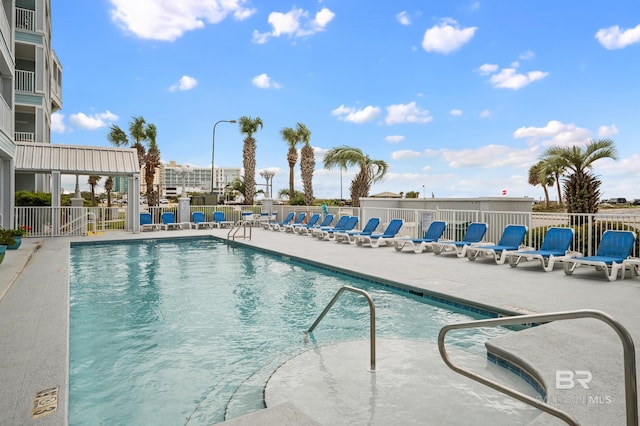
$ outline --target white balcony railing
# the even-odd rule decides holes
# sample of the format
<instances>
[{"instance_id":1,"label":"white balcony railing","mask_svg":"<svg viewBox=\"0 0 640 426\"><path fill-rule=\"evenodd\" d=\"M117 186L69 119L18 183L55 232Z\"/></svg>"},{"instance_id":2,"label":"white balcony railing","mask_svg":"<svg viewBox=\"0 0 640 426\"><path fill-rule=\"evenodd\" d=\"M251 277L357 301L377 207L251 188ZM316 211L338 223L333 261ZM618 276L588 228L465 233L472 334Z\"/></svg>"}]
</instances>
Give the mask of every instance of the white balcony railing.
<instances>
[{"instance_id":1,"label":"white balcony railing","mask_svg":"<svg viewBox=\"0 0 640 426\"><path fill-rule=\"evenodd\" d=\"M17 91L35 93L35 72L22 70L15 70L15 90Z\"/></svg>"},{"instance_id":2,"label":"white balcony railing","mask_svg":"<svg viewBox=\"0 0 640 426\"><path fill-rule=\"evenodd\" d=\"M27 9L21 8L16 8L16 28L22 30L35 31L35 11Z\"/></svg>"},{"instance_id":3,"label":"white balcony railing","mask_svg":"<svg viewBox=\"0 0 640 426\"><path fill-rule=\"evenodd\" d=\"M35 140L35 133L31 132L15 132L14 134L14 138L15 142L34 142Z\"/></svg>"}]
</instances>

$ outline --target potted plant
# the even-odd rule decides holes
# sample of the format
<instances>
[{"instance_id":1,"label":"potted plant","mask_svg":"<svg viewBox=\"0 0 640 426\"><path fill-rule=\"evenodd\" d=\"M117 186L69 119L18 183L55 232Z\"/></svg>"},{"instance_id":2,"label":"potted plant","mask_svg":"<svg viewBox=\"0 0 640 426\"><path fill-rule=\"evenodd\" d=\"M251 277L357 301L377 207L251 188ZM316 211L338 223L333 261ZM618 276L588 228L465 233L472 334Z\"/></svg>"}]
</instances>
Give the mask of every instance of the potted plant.
<instances>
[{"instance_id":1,"label":"potted plant","mask_svg":"<svg viewBox=\"0 0 640 426\"><path fill-rule=\"evenodd\" d=\"M14 245L16 242L12 235L7 230L0 228L0 263L2 263L8 246Z\"/></svg>"},{"instance_id":2,"label":"potted plant","mask_svg":"<svg viewBox=\"0 0 640 426\"><path fill-rule=\"evenodd\" d=\"M26 236L28 234L29 228L23 226L18 228L12 229L4 229L5 233L14 239L14 243L6 247L11 250L16 249L20 247L22 241L22 237Z\"/></svg>"}]
</instances>

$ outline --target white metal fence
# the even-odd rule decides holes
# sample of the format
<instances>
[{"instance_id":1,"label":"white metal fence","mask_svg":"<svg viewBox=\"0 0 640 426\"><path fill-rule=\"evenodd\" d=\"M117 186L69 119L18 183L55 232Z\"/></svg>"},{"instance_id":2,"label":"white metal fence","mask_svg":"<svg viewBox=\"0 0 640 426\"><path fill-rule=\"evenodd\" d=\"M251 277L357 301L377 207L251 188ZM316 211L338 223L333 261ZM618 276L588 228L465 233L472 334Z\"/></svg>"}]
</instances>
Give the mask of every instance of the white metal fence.
<instances>
[{"instance_id":1,"label":"white metal fence","mask_svg":"<svg viewBox=\"0 0 640 426\"><path fill-rule=\"evenodd\" d=\"M539 248L548 227L570 227L574 229L575 236L571 249L587 255L595 255L601 236L605 230L632 230L638 235L640 228L640 214L633 210L628 214L610 214L604 213L590 214L546 213L437 209L439 210L336 207L327 207L328 212L336 216L336 220L343 215L354 215L359 217L360 228L372 217L381 218L377 232L381 232L393 218L402 218L404 224L399 234L415 238L421 237L432 221L438 220L447 222L444 239L460 240L471 222L484 222L488 224L488 230L484 240L492 242L498 241L506 225L513 224L527 225L529 231L526 240L528 246ZM118 207L15 207L15 227L25 227L31 237L43 237L73 235L86 235L91 232L128 231L126 223L126 206ZM190 205L190 212L204 212L207 221L211 221L215 210L224 212L226 220L235 222L243 218L243 212L250 212L255 215L263 214L261 206L238 206L234 205L204 206ZM270 210L276 213L276 220L281 220L289 212L324 213L321 206L300 206L276 205ZM141 211L150 212L155 223L160 223L161 213L168 211L178 214L177 205L157 207L142 207ZM640 255L637 242L632 255Z\"/></svg>"}]
</instances>

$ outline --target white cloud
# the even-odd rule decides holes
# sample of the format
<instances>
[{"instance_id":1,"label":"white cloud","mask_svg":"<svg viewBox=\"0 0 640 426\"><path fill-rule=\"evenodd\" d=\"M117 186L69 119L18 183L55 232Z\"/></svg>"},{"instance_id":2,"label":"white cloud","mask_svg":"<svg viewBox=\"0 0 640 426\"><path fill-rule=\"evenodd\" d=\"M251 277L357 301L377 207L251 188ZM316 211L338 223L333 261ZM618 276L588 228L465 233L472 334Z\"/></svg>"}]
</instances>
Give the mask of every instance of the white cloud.
<instances>
[{"instance_id":1,"label":"white cloud","mask_svg":"<svg viewBox=\"0 0 640 426\"><path fill-rule=\"evenodd\" d=\"M265 73L255 76L252 80L252 84L257 87L264 89L268 89L271 88L276 89L280 89L280 84L274 81Z\"/></svg>"},{"instance_id":2,"label":"white cloud","mask_svg":"<svg viewBox=\"0 0 640 426\"><path fill-rule=\"evenodd\" d=\"M491 117L492 114L490 110L484 110L480 112L480 117L483 118L487 118Z\"/></svg>"},{"instance_id":3,"label":"white cloud","mask_svg":"<svg viewBox=\"0 0 640 426\"><path fill-rule=\"evenodd\" d=\"M340 107L332 111L332 115L337 116L342 120L355 123L360 124L371 121L381 116L381 111L379 107L368 106L360 110L342 105Z\"/></svg>"},{"instance_id":4,"label":"white cloud","mask_svg":"<svg viewBox=\"0 0 640 426\"><path fill-rule=\"evenodd\" d=\"M600 43L604 47L609 50L620 49L632 44L640 42L640 24L634 28L621 31L618 25L607 28L600 29L596 34L595 37Z\"/></svg>"},{"instance_id":5,"label":"white cloud","mask_svg":"<svg viewBox=\"0 0 640 426\"><path fill-rule=\"evenodd\" d=\"M168 89L172 92L179 90L180 91L185 91L193 89L197 85L197 81L195 78L185 75L180 78L180 80L174 84Z\"/></svg>"},{"instance_id":6,"label":"white cloud","mask_svg":"<svg viewBox=\"0 0 640 426\"><path fill-rule=\"evenodd\" d=\"M600 126L598 130L598 136L602 138L605 138L614 135L618 133L618 130L615 124L610 125L612 126Z\"/></svg>"},{"instance_id":7,"label":"white cloud","mask_svg":"<svg viewBox=\"0 0 640 426\"><path fill-rule=\"evenodd\" d=\"M402 160L409 159L418 158L422 156L422 153L416 151L410 150L398 150L400 151L395 151L391 154L391 158L394 160Z\"/></svg>"},{"instance_id":8,"label":"white cloud","mask_svg":"<svg viewBox=\"0 0 640 426\"><path fill-rule=\"evenodd\" d=\"M326 27L333 19L335 15L332 11L327 8L321 9L311 20L309 17L309 12L304 10L293 7L292 10L286 13L276 12L271 12L268 17L268 22L272 27L272 31L263 33L256 30L253 33L253 42L259 44L263 44L267 42L270 37L278 37L285 35L294 38L312 35L318 32L324 31Z\"/></svg>"},{"instance_id":9,"label":"white cloud","mask_svg":"<svg viewBox=\"0 0 640 426\"><path fill-rule=\"evenodd\" d=\"M524 52L518 57L522 60L526 60L533 59L535 56L534 52L533 52L529 50Z\"/></svg>"},{"instance_id":10,"label":"white cloud","mask_svg":"<svg viewBox=\"0 0 640 426\"><path fill-rule=\"evenodd\" d=\"M177 2L173 0L110 0L113 7L111 11L111 18L118 26L140 38L165 41L173 41L182 36L185 32L203 28L206 21L212 24L219 23L231 13L236 20L242 20L246 19L255 13L255 9L241 7L245 0L220 1L216 0L182 0Z\"/></svg>"},{"instance_id":11,"label":"white cloud","mask_svg":"<svg viewBox=\"0 0 640 426\"><path fill-rule=\"evenodd\" d=\"M458 168L481 167L487 169L511 166L516 167L528 167L535 162L538 154L539 146L533 146L526 149L516 149L508 146L492 144L474 149L452 150L441 150L441 159L446 162L453 168Z\"/></svg>"},{"instance_id":12,"label":"white cloud","mask_svg":"<svg viewBox=\"0 0 640 426\"><path fill-rule=\"evenodd\" d=\"M59 133L63 133L66 131L66 127L64 123L64 114L58 112L54 112L56 113L51 114L51 131L54 132Z\"/></svg>"},{"instance_id":13,"label":"white cloud","mask_svg":"<svg viewBox=\"0 0 640 426\"><path fill-rule=\"evenodd\" d=\"M412 102L408 104L403 104L391 105L387 107L387 115L385 122L389 125L400 123L426 123L431 122L433 118L428 110L423 110L416 106L416 102Z\"/></svg>"},{"instance_id":14,"label":"white cloud","mask_svg":"<svg viewBox=\"0 0 640 426\"><path fill-rule=\"evenodd\" d=\"M463 115L463 111L459 109L454 109L450 111L449 114L453 116L461 116Z\"/></svg>"},{"instance_id":15,"label":"white cloud","mask_svg":"<svg viewBox=\"0 0 640 426\"><path fill-rule=\"evenodd\" d=\"M550 73L539 71L532 71L525 74L517 73L515 69L511 68L502 69L498 74L492 75L489 80L492 86L496 88L504 88L517 90L528 85L534 81L539 80L547 76Z\"/></svg>"},{"instance_id":16,"label":"white cloud","mask_svg":"<svg viewBox=\"0 0 640 426\"><path fill-rule=\"evenodd\" d=\"M527 138L531 144L542 139L542 144L546 146L554 145L555 146L570 146L583 145L589 142L591 138L591 132L586 129L577 127L575 124L565 124L556 120L550 120L545 127L522 127L516 130L513 134L513 138Z\"/></svg>"},{"instance_id":17,"label":"white cloud","mask_svg":"<svg viewBox=\"0 0 640 426\"><path fill-rule=\"evenodd\" d=\"M411 24L411 21L409 16L407 12L406 11L402 11L396 15L396 20L402 25L403 25L407 26Z\"/></svg>"},{"instance_id":18,"label":"white cloud","mask_svg":"<svg viewBox=\"0 0 640 426\"><path fill-rule=\"evenodd\" d=\"M74 126L88 130L95 130L99 128L106 127L109 123L117 120L119 117L107 110L106 112L102 113L94 114L90 116L83 113L72 114L70 117L70 121Z\"/></svg>"},{"instance_id":19,"label":"white cloud","mask_svg":"<svg viewBox=\"0 0 640 426\"><path fill-rule=\"evenodd\" d=\"M385 136L385 140L390 143L398 143L404 140L406 136L396 135Z\"/></svg>"},{"instance_id":20,"label":"white cloud","mask_svg":"<svg viewBox=\"0 0 640 426\"><path fill-rule=\"evenodd\" d=\"M481 75L487 75L495 73L499 68L498 65L494 64L482 64L477 70L477 72Z\"/></svg>"},{"instance_id":21,"label":"white cloud","mask_svg":"<svg viewBox=\"0 0 640 426\"><path fill-rule=\"evenodd\" d=\"M456 21L446 17L440 24L426 30L423 39L422 46L425 51L430 52L434 52L446 54L450 53L458 49L469 41L470 41L478 27L470 27L461 29Z\"/></svg>"}]
</instances>

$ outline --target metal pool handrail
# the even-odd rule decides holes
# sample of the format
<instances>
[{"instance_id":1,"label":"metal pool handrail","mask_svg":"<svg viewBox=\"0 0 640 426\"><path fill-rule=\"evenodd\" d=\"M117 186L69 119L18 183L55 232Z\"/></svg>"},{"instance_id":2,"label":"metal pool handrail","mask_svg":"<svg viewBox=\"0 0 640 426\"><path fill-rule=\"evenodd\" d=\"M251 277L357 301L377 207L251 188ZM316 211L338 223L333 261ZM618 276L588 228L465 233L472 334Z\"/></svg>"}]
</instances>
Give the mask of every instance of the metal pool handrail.
<instances>
[{"instance_id":1,"label":"metal pool handrail","mask_svg":"<svg viewBox=\"0 0 640 426\"><path fill-rule=\"evenodd\" d=\"M376 369L376 345L375 322L375 305L370 295L364 290L349 286L342 286L336 293L332 299L308 330L307 333L311 333L316 327L336 302L341 295L346 291L354 292L363 296L366 298L370 309L370 368L374 373Z\"/></svg>"},{"instance_id":2,"label":"metal pool handrail","mask_svg":"<svg viewBox=\"0 0 640 426\"><path fill-rule=\"evenodd\" d=\"M239 230L243 228L243 233L242 238L252 240L252 227L250 221L244 220L240 220L235 223L233 227L228 231L227 238L235 241L236 235ZM247 225L249 229L249 234L247 238Z\"/></svg>"},{"instance_id":3,"label":"metal pool handrail","mask_svg":"<svg viewBox=\"0 0 640 426\"><path fill-rule=\"evenodd\" d=\"M592 318L603 321L616 331L622 342L624 354L625 395L627 426L638 426L637 389L635 351L633 339L625 327L616 320L604 312L596 310L577 310L543 314L522 315L459 323L447 325L442 328L438 337L438 348L445 363L453 370L463 375L552 415L559 418L572 425L580 425L571 415L546 403L517 391L506 387L496 382L454 365L449 358L444 344L446 334L449 330L533 323L540 323L571 319Z\"/></svg>"}]
</instances>

